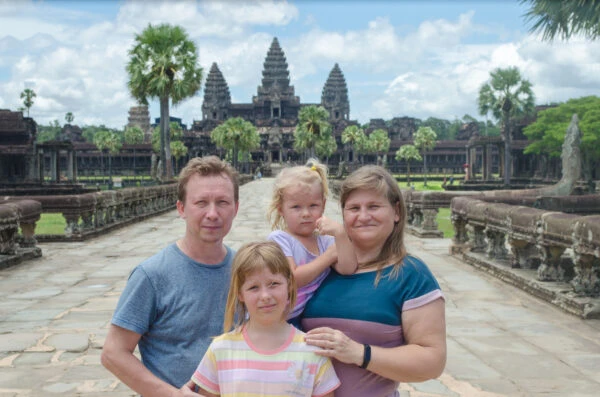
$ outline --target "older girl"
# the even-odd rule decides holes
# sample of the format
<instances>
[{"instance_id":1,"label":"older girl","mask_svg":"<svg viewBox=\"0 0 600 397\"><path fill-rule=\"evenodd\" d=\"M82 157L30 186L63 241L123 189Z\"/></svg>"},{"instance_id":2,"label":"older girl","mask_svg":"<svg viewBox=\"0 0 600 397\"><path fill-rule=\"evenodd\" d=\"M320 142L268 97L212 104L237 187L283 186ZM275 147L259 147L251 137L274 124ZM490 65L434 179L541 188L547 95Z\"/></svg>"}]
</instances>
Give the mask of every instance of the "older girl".
<instances>
[{"instance_id":1,"label":"older girl","mask_svg":"<svg viewBox=\"0 0 600 397\"><path fill-rule=\"evenodd\" d=\"M281 249L274 242L248 243L238 251L233 262L232 275L226 308L224 327L226 333L214 339L186 387L192 389L196 384L201 388L200 393L206 396L278 395L293 396L333 396L333 391L340 385L329 358L314 355L316 348L306 345L304 341L305 334L286 322L286 317L295 302L296 290L293 274ZM227 333L234 324L236 329Z\"/></svg>"}]
</instances>

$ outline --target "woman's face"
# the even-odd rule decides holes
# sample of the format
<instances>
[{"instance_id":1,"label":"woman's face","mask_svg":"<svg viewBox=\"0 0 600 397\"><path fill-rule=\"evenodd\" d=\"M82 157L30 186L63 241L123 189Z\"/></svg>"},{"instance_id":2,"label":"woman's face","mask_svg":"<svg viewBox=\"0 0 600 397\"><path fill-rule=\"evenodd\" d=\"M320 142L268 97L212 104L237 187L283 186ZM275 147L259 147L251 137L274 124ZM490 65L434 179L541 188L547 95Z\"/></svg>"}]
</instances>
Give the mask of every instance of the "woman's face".
<instances>
[{"instance_id":1,"label":"woman's face","mask_svg":"<svg viewBox=\"0 0 600 397\"><path fill-rule=\"evenodd\" d=\"M395 223L399 221L399 215L396 210L389 202L386 196L375 191L358 189L352 192L348 197L344 206L343 213L344 222L348 235L357 249L364 251L380 250L388 237L392 233Z\"/></svg>"}]
</instances>

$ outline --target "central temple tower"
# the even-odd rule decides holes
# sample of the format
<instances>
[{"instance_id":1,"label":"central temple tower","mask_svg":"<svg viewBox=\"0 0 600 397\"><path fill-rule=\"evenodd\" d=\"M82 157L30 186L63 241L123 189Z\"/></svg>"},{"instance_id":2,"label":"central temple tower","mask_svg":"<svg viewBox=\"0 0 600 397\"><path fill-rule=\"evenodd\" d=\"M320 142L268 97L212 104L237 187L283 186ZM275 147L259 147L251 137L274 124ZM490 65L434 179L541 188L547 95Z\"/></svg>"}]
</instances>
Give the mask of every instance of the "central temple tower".
<instances>
[{"instance_id":1,"label":"central temple tower","mask_svg":"<svg viewBox=\"0 0 600 397\"><path fill-rule=\"evenodd\" d=\"M275 120L296 121L300 104L299 97L295 96L294 87L290 85L290 80L287 62L283 51L280 46L277 38L275 36L268 52L264 64L264 68L262 74L262 84L258 87L257 96L253 96L253 102L255 119L255 123L259 126L270 124Z\"/></svg>"}]
</instances>

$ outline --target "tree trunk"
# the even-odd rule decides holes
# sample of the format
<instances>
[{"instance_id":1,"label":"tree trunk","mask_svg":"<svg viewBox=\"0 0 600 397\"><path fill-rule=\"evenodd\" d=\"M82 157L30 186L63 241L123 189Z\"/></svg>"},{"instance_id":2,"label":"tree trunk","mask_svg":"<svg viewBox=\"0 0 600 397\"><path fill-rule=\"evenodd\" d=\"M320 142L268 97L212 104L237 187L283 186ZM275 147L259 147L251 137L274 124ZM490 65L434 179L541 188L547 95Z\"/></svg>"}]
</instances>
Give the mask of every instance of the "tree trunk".
<instances>
[{"instance_id":1,"label":"tree trunk","mask_svg":"<svg viewBox=\"0 0 600 397\"><path fill-rule=\"evenodd\" d=\"M424 186L427 186L427 162L426 160L427 156L424 150L423 154L424 164Z\"/></svg>"},{"instance_id":2,"label":"tree trunk","mask_svg":"<svg viewBox=\"0 0 600 397\"><path fill-rule=\"evenodd\" d=\"M161 125L161 153L163 158L162 167L162 172L163 180L169 181L173 179L173 170L171 157L170 140L169 109L169 97L165 96L160 99Z\"/></svg>"},{"instance_id":3,"label":"tree trunk","mask_svg":"<svg viewBox=\"0 0 600 397\"><path fill-rule=\"evenodd\" d=\"M233 166L235 170L239 171L238 166L238 143L236 142L234 143L233 152L233 158L232 160Z\"/></svg>"}]
</instances>

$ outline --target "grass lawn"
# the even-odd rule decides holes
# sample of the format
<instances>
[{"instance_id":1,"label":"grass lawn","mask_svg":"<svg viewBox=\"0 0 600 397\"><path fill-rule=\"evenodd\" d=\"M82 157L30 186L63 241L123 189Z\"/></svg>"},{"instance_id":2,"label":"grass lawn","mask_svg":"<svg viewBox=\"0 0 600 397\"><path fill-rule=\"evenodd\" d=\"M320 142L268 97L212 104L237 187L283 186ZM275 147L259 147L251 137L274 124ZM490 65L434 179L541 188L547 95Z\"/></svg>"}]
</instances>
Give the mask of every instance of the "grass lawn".
<instances>
[{"instance_id":1,"label":"grass lawn","mask_svg":"<svg viewBox=\"0 0 600 397\"><path fill-rule=\"evenodd\" d=\"M454 236L454 232L452 224L450 217L451 216L451 212L449 208L440 208L436 219L438 224L438 229L444 233L444 238L451 238ZM414 186L417 191L431 190L434 191L443 191L442 185L442 181L428 181L427 186L424 186L422 178L420 179L411 179L411 182ZM397 182L401 189L406 189L408 187L406 182Z\"/></svg>"},{"instance_id":2,"label":"grass lawn","mask_svg":"<svg viewBox=\"0 0 600 397\"><path fill-rule=\"evenodd\" d=\"M422 179L415 180L411 179L411 183L415 188L415 190L420 191L428 190L437 191L443 191L442 185L442 181L428 181L425 187ZM409 188L406 182L397 182L401 189L405 189Z\"/></svg>"},{"instance_id":3,"label":"grass lawn","mask_svg":"<svg viewBox=\"0 0 600 397\"><path fill-rule=\"evenodd\" d=\"M40 220L36 224L35 234L39 235L46 234L56 234L60 235L64 234L64 230L66 226L66 222L62 214L58 213L42 213Z\"/></svg>"},{"instance_id":4,"label":"grass lawn","mask_svg":"<svg viewBox=\"0 0 600 397\"><path fill-rule=\"evenodd\" d=\"M438 223L438 229L444 232L444 238L452 238L454 235L454 231L451 220L451 212L450 208L440 208L436 219Z\"/></svg>"}]
</instances>

